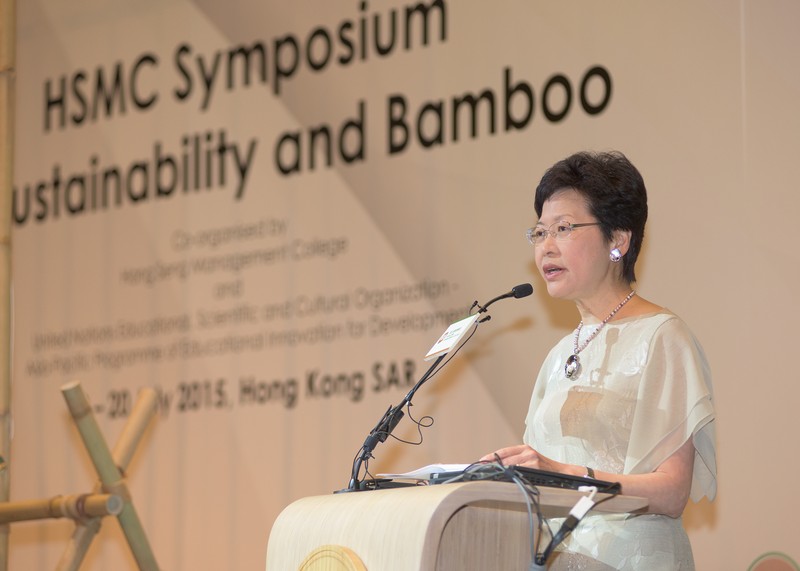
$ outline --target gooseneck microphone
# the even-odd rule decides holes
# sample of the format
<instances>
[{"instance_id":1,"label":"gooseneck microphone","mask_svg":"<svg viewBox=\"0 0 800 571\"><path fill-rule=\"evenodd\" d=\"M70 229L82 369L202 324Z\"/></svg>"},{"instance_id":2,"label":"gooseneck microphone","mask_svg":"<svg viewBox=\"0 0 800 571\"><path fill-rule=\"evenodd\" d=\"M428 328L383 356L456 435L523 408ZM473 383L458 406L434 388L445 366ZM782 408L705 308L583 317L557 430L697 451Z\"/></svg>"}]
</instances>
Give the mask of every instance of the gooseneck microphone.
<instances>
[{"instance_id":1,"label":"gooseneck microphone","mask_svg":"<svg viewBox=\"0 0 800 571\"><path fill-rule=\"evenodd\" d=\"M361 480L361 467L369 461L377 444L386 440L404 415L403 409L411 404L411 400L418 389L436 372L437 368L448 353L446 350L438 356L433 364L405 396L399 405L389 407L382 417L368 435L355 458L348 487L337 492L345 492L358 491L369 489L365 482ZM470 311L475 307L479 308L479 313L485 313L490 305L497 301L511 297L518 299L531 295L533 291L531 284L525 283L516 286L506 293L492 299L482 306L475 300ZM487 315L475 323L475 328L480 323L487 321L491 317Z\"/></svg>"},{"instance_id":2,"label":"gooseneck microphone","mask_svg":"<svg viewBox=\"0 0 800 571\"><path fill-rule=\"evenodd\" d=\"M533 288L530 283L523 283L525 284L520 284L512 288L511 291L496 297L487 302L484 306L480 306L476 301L473 306L479 307L479 313L483 313L487 311L488 307L495 302L504 299L511 297L518 299L526 297L532 294Z\"/></svg>"}]
</instances>

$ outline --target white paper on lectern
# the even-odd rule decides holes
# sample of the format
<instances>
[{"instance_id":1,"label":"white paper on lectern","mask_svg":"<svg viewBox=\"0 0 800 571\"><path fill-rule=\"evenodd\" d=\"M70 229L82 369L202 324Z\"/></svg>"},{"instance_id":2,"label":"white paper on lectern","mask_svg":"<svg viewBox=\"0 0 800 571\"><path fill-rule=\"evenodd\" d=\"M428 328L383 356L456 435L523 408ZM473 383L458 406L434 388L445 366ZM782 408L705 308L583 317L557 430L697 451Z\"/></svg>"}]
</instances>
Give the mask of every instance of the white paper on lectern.
<instances>
[{"instance_id":1,"label":"white paper on lectern","mask_svg":"<svg viewBox=\"0 0 800 571\"><path fill-rule=\"evenodd\" d=\"M408 479L427 480L434 474L449 472L462 472L468 468L471 464L431 464L412 471L403 473L385 474L379 474L376 476L380 478L401 479Z\"/></svg>"},{"instance_id":2,"label":"white paper on lectern","mask_svg":"<svg viewBox=\"0 0 800 571\"><path fill-rule=\"evenodd\" d=\"M454 348L481 314L475 314L451 324L431 348L424 358L425 362L448 352Z\"/></svg>"}]
</instances>

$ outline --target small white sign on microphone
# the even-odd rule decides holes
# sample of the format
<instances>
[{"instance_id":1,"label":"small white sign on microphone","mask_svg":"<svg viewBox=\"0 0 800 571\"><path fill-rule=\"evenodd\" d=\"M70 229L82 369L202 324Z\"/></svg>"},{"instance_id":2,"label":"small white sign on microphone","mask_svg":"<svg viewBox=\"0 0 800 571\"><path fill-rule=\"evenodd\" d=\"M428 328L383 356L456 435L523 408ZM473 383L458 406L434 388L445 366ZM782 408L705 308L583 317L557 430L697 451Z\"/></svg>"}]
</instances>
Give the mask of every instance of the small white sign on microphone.
<instances>
[{"instance_id":1,"label":"small white sign on microphone","mask_svg":"<svg viewBox=\"0 0 800 571\"><path fill-rule=\"evenodd\" d=\"M449 352L455 347L480 316L481 314L477 313L466 318L451 324L431 348L424 358L427 361Z\"/></svg>"}]
</instances>

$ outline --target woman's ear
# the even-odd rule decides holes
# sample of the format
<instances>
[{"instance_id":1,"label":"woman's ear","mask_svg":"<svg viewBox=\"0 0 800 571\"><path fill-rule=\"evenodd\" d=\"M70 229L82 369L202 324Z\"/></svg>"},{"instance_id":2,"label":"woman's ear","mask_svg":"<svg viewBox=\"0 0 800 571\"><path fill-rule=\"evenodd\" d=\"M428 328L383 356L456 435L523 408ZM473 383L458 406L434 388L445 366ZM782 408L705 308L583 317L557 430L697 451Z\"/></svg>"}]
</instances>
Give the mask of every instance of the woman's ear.
<instances>
[{"instance_id":1,"label":"woman's ear","mask_svg":"<svg viewBox=\"0 0 800 571\"><path fill-rule=\"evenodd\" d=\"M627 252L630 246L631 230L615 230L612 235L611 247L619 249L620 253L624 256Z\"/></svg>"}]
</instances>

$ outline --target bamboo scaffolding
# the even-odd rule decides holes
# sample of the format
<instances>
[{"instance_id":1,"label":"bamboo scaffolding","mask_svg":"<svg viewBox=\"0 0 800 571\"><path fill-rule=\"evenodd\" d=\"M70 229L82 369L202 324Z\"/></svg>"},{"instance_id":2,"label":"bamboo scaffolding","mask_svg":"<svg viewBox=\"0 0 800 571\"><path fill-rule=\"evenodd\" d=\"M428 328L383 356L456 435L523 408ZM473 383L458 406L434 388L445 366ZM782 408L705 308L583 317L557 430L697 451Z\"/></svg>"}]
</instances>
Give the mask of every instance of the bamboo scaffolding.
<instances>
[{"instance_id":1,"label":"bamboo scaffolding","mask_svg":"<svg viewBox=\"0 0 800 571\"><path fill-rule=\"evenodd\" d=\"M157 401L155 391L151 389L145 389L140 392L133 409L112 453L113 461L123 472L127 470L132 456L156 410ZM57 566L55 571L77 571L85 556L91 542L100 529L102 519L98 517L93 519L77 521L72 537ZM102 481L95 485L94 494L102 491Z\"/></svg>"},{"instance_id":2,"label":"bamboo scaffolding","mask_svg":"<svg viewBox=\"0 0 800 571\"><path fill-rule=\"evenodd\" d=\"M15 98L16 40L16 0L0 0L0 455L6 465L10 460L10 421L11 335L11 199L13 179ZM0 525L0 571L6 571L8 564L8 542L9 526L5 523ZM9 470L3 468L0 472L0 503L9 500L10 482Z\"/></svg>"},{"instance_id":3,"label":"bamboo scaffolding","mask_svg":"<svg viewBox=\"0 0 800 571\"><path fill-rule=\"evenodd\" d=\"M126 482L103 437L86 396L78 382L70 382L60 388L83 441L98 474L104 491L121 496L124 505L117 517L127 541L140 569L144 571L158 571L158 567L145 533L134 507ZM129 435L121 441L120 452L130 459L134 437ZM130 430L144 430L137 420L137 425Z\"/></svg>"},{"instance_id":4,"label":"bamboo scaffolding","mask_svg":"<svg viewBox=\"0 0 800 571\"><path fill-rule=\"evenodd\" d=\"M91 494L59 496L48 499L0 503L0 524L7 527L8 523L29 520L69 517L75 520L76 526L74 533L58 564L57 571L78 571L91 542L100 529L102 518L111 514L118 518L140 569L148 571L157 569L153 555L130 500L130 495L122 475L127 468L135 451L156 411L157 399L155 391L148 388L142 390L112 453L110 453L96 423L88 400L77 381L62 386L62 392L100 477ZM115 493L102 493L111 490Z\"/></svg>"}]
</instances>

